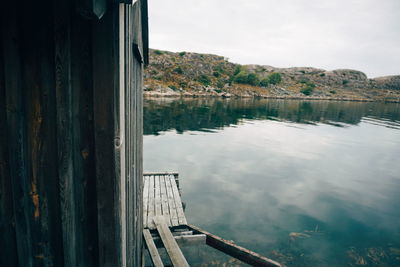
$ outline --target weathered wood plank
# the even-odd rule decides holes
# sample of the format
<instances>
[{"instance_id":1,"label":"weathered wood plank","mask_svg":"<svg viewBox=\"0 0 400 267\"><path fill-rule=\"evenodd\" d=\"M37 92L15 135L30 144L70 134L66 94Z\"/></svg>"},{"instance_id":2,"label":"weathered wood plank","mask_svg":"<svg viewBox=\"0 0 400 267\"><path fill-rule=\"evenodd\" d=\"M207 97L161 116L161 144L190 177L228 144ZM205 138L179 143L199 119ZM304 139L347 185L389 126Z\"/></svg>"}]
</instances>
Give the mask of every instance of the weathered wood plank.
<instances>
[{"instance_id":1,"label":"weathered wood plank","mask_svg":"<svg viewBox=\"0 0 400 267\"><path fill-rule=\"evenodd\" d=\"M197 233L206 235L206 244L222 252L253 266L283 267L283 265L271 259L267 258L247 249L237 245L230 241L221 238L217 236L203 230L202 229L192 225L188 225L188 227Z\"/></svg>"},{"instance_id":2,"label":"weathered wood plank","mask_svg":"<svg viewBox=\"0 0 400 267\"><path fill-rule=\"evenodd\" d=\"M143 235L145 240L145 243L151 257L150 257L152 262L155 267L162 267L164 266L162 262L161 258L159 254L156 246L153 240L153 238L149 230L148 229L144 229L143 231Z\"/></svg>"},{"instance_id":3,"label":"weathered wood plank","mask_svg":"<svg viewBox=\"0 0 400 267\"><path fill-rule=\"evenodd\" d=\"M98 236L99 260L99 267L120 266L122 261L121 254L121 243L120 188L120 173L116 171L119 167L116 158L115 146L116 128L115 124L119 121L116 117L115 110L119 108L118 102L119 66L118 40L119 10L114 7L105 14L100 21L92 23L93 31L92 37L93 71L94 125L96 172L97 206ZM127 188L127 194L130 195L129 188ZM133 213L125 211L128 215ZM134 223L130 226L127 227L134 227ZM127 234L129 236L129 228Z\"/></svg>"},{"instance_id":4,"label":"weathered wood plank","mask_svg":"<svg viewBox=\"0 0 400 267\"><path fill-rule=\"evenodd\" d=\"M155 177L155 216L159 216L162 215L161 199L161 195L160 176L158 175L156 176Z\"/></svg>"},{"instance_id":5,"label":"weathered wood plank","mask_svg":"<svg viewBox=\"0 0 400 267\"><path fill-rule=\"evenodd\" d=\"M73 171L74 179L75 213L77 214L76 241L76 251L78 260L82 266L99 266L98 251L97 246L98 242L97 235L98 234L97 223L97 203L95 167L93 111L93 80L92 75L88 75L88 70L92 70L91 37L91 23L80 16L73 11L68 10L73 14L71 18L71 83L73 100L72 105L74 165Z\"/></svg>"},{"instance_id":6,"label":"weathered wood plank","mask_svg":"<svg viewBox=\"0 0 400 267\"><path fill-rule=\"evenodd\" d=\"M169 211L171 222L172 226L177 226L179 225L179 221L175 203L172 187L172 185L170 179L167 178L166 181L166 188L168 201Z\"/></svg>"},{"instance_id":7,"label":"weathered wood plank","mask_svg":"<svg viewBox=\"0 0 400 267\"><path fill-rule=\"evenodd\" d=\"M181 197L180 196L177 185L176 186L175 178L172 176L170 176L170 180L172 187L175 203L178 216L179 224L182 225L186 225L187 223L186 218L184 214Z\"/></svg>"},{"instance_id":8,"label":"weathered wood plank","mask_svg":"<svg viewBox=\"0 0 400 267\"><path fill-rule=\"evenodd\" d=\"M7 136L7 127L5 95L3 48L2 50L3 43L0 41L0 133L0 202L0 232L2 236L0 240L0 250L2 255L0 257L0 266L18 266L18 261L17 246L14 217L14 208L12 190L12 184L10 172L10 164L8 154L9 150ZM0 29L3 22L0 17ZM0 35L0 40L3 40L1 35Z\"/></svg>"},{"instance_id":9,"label":"weathered wood plank","mask_svg":"<svg viewBox=\"0 0 400 267\"><path fill-rule=\"evenodd\" d=\"M154 222L157 228L157 230L160 236L169 256L173 265L176 266L182 267L189 266L183 254L171 233L163 217L161 216L156 216L158 217L154 217Z\"/></svg>"},{"instance_id":10,"label":"weathered wood plank","mask_svg":"<svg viewBox=\"0 0 400 267\"><path fill-rule=\"evenodd\" d=\"M166 189L166 179L164 175L160 176L161 197L161 203L162 213L165 219L168 226L171 226L171 221L169 213L169 209L168 200Z\"/></svg>"},{"instance_id":11,"label":"weathered wood plank","mask_svg":"<svg viewBox=\"0 0 400 267\"><path fill-rule=\"evenodd\" d=\"M71 42L70 33L71 29L69 12L69 4L62 0L55 8L54 30L55 38L55 84L57 117L57 136L58 162L58 175L60 192L61 216L64 256L64 264L67 266L76 266L83 260L77 258L77 229L77 219L75 209L75 195L74 184L76 180L74 176L73 145L72 95L71 76Z\"/></svg>"},{"instance_id":12,"label":"weathered wood plank","mask_svg":"<svg viewBox=\"0 0 400 267\"><path fill-rule=\"evenodd\" d=\"M149 201L149 186L150 182L149 180L149 176L144 176L144 180L143 195L143 208L144 206L143 213L144 223L144 227L147 228L148 209Z\"/></svg>"},{"instance_id":13,"label":"weathered wood plank","mask_svg":"<svg viewBox=\"0 0 400 267\"><path fill-rule=\"evenodd\" d=\"M153 229L155 228L153 221L153 217L155 216L155 194L154 183L155 179L154 176L149 176L149 181L150 179L149 186L149 199L147 221L147 227Z\"/></svg>"},{"instance_id":14,"label":"weathered wood plank","mask_svg":"<svg viewBox=\"0 0 400 267\"><path fill-rule=\"evenodd\" d=\"M26 134L25 139L25 153L28 178L27 196L30 203L24 207L27 217L31 222L31 238L23 237L23 239L31 242L33 250L33 265L63 265L62 244L59 237L62 236L60 216L62 212L60 208L60 197L58 189L58 173L62 171L58 167L57 158L58 154L57 145L57 116L55 87L56 65L55 58L54 11L44 12L51 5L51 1L46 0L39 3L25 2L23 9L18 9L19 26L21 35L20 51L22 71L22 94L24 106L21 111L26 120L24 127Z\"/></svg>"}]
</instances>

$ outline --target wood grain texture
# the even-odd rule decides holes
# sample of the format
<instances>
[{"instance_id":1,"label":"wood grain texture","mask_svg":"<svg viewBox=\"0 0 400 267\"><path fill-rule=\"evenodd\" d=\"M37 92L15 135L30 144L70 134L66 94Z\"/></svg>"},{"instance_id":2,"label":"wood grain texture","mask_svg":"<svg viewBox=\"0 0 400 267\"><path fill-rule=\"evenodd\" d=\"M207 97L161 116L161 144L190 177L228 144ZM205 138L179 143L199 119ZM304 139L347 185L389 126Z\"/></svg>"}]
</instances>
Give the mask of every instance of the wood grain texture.
<instances>
[{"instance_id":1,"label":"wood grain texture","mask_svg":"<svg viewBox=\"0 0 400 267\"><path fill-rule=\"evenodd\" d=\"M198 227L192 225L188 225L189 228L200 234L206 235L206 244L222 252L253 266L283 267L283 265L271 259L267 258L247 249L237 245L232 242L217 236L205 231Z\"/></svg>"},{"instance_id":2,"label":"wood grain texture","mask_svg":"<svg viewBox=\"0 0 400 267\"><path fill-rule=\"evenodd\" d=\"M86 20L77 13L75 4L67 0L45 0L40 2L22 1L5 1L1 9L0 78L0 129L3 134L0 139L0 231L5 238L0 242L0 266L141 266L142 258L143 201L142 158L142 109L143 65L132 52L132 42L141 32L141 25L131 25L141 21L141 10L132 5L120 5L109 2L108 11L101 20ZM96 1L92 3L102 5L106 0Z\"/></svg>"},{"instance_id":3,"label":"wood grain texture","mask_svg":"<svg viewBox=\"0 0 400 267\"><path fill-rule=\"evenodd\" d=\"M170 258L173 265L176 266L182 267L189 266L183 254L175 240L166 223L165 222L164 217L160 216L156 216L158 217L154 217L154 222L157 228L157 230L160 236L166 250Z\"/></svg>"},{"instance_id":4,"label":"wood grain texture","mask_svg":"<svg viewBox=\"0 0 400 267\"><path fill-rule=\"evenodd\" d=\"M149 230L148 229L144 229L143 232L144 240L145 238L145 243L150 255L153 266L158 267L162 267L164 266L160 256L158 252L157 248L153 240L153 238Z\"/></svg>"},{"instance_id":5,"label":"wood grain texture","mask_svg":"<svg viewBox=\"0 0 400 267\"><path fill-rule=\"evenodd\" d=\"M6 103L4 72L4 60L2 51L3 41L2 43L3 37L0 35L0 112L0 178L0 233L2 233L2 237L0 240L0 250L3 256L0 259L0 266L18 266L17 242L16 237L15 227L14 208L10 170L10 164L8 155L7 128ZM1 29L4 21L0 21L0 27Z\"/></svg>"}]
</instances>

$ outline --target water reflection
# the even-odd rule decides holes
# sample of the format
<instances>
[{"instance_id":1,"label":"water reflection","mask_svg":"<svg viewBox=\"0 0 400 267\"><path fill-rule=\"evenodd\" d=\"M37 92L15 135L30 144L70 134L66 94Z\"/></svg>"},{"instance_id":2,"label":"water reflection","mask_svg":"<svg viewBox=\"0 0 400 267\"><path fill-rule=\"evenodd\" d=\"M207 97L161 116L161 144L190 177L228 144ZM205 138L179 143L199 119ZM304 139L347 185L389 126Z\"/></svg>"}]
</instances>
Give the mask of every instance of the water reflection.
<instances>
[{"instance_id":1,"label":"water reflection","mask_svg":"<svg viewBox=\"0 0 400 267\"><path fill-rule=\"evenodd\" d=\"M161 131L166 131L174 129L179 133L196 130L205 131L209 131L215 129L221 129L226 126L238 124L242 120L246 119L251 120L275 120L292 122L306 124L322 123L340 127L350 124L359 124L363 118L370 118L365 122L376 123L373 118L379 118L380 121L384 120L384 126L399 128L400 115L398 112L400 104L368 103L353 102L315 101L278 100L256 99L215 99L211 98L205 99L164 99L145 100L144 118L145 122L144 129L144 134L153 134L157 135Z\"/></svg>"},{"instance_id":2,"label":"water reflection","mask_svg":"<svg viewBox=\"0 0 400 267\"><path fill-rule=\"evenodd\" d=\"M146 171L176 171L180 172L183 200L187 203L186 214L189 222L291 266L400 266L400 166L397 162L400 156L399 105L395 104L337 102L315 102L260 100L197 100L163 100L146 102L145 116L144 161ZM231 261L211 252L196 251L189 253L193 266L218 266L218 263Z\"/></svg>"}]
</instances>

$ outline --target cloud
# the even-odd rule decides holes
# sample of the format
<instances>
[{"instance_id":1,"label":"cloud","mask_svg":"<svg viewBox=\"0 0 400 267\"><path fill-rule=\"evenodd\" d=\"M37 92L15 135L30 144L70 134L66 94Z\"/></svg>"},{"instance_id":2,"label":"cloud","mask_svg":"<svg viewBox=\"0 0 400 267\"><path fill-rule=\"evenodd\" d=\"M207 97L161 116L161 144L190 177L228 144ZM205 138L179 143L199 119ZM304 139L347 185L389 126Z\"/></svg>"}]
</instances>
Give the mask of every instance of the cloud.
<instances>
[{"instance_id":1,"label":"cloud","mask_svg":"<svg viewBox=\"0 0 400 267\"><path fill-rule=\"evenodd\" d=\"M400 0L337 0L333 1L297 0L266 1L262 0L206 0L199 1L189 0L150 0L149 5L150 35L150 47L174 51L188 51L217 54L228 57L232 61L243 64L261 64L279 67L302 66L312 66L326 69L351 68L366 72L371 77L400 73Z\"/></svg>"}]
</instances>

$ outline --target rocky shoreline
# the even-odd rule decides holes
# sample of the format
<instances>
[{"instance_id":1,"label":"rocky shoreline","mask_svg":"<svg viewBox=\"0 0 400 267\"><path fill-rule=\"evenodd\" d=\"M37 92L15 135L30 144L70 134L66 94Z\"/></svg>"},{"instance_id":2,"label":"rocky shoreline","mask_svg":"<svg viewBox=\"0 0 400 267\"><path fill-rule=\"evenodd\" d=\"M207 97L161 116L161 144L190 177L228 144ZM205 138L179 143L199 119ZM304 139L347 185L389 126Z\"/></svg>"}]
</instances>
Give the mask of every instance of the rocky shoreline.
<instances>
[{"instance_id":1,"label":"rocky shoreline","mask_svg":"<svg viewBox=\"0 0 400 267\"><path fill-rule=\"evenodd\" d=\"M232 63L226 58L220 56L185 52L175 53L166 51L150 50L150 64L145 72L144 89L144 97L193 97L254 98L288 99L373 102L374 101L400 103L400 75L381 77L370 79L363 73L356 70L344 69L329 71L308 67L279 68L263 65L241 65Z\"/></svg>"}]
</instances>

